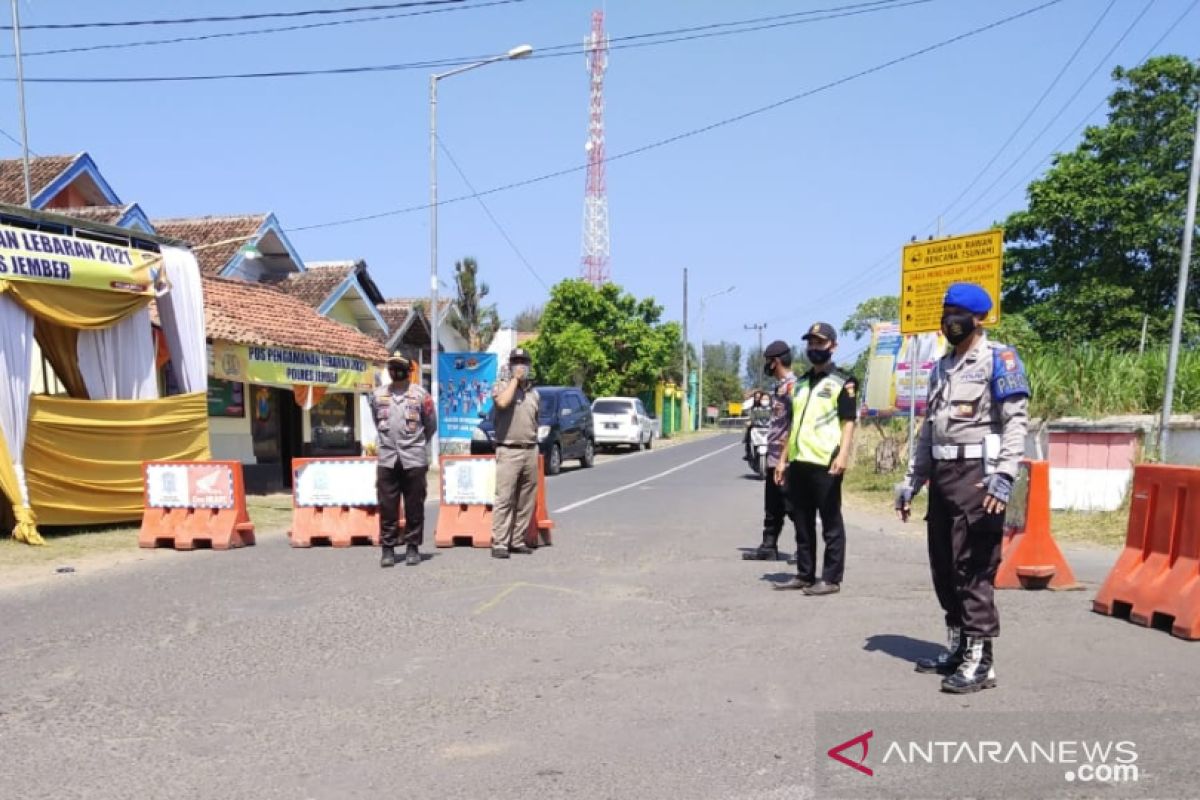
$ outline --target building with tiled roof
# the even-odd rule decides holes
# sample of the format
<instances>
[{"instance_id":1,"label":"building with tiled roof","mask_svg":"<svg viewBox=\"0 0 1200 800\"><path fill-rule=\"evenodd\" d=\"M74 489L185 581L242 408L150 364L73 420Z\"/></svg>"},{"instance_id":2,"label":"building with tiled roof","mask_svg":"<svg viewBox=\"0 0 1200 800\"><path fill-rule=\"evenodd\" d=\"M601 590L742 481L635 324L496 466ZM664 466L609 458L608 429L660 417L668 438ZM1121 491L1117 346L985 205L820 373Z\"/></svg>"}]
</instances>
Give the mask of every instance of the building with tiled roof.
<instances>
[{"instance_id":1,"label":"building with tiled roof","mask_svg":"<svg viewBox=\"0 0 1200 800\"><path fill-rule=\"evenodd\" d=\"M427 369L431 359L432 340L427 310L429 303L428 298L388 298L380 307L380 311L389 323L390 332L387 342L388 351L399 351L420 363L423 369ZM439 349L444 352L466 351L468 345L466 340L453 326L449 320L457 317L458 312L451 299L440 297L438 305L440 310Z\"/></svg>"},{"instance_id":2,"label":"building with tiled roof","mask_svg":"<svg viewBox=\"0 0 1200 800\"><path fill-rule=\"evenodd\" d=\"M199 261L203 275L236 278L254 282L283 280L288 274L305 271L304 265L273 213L209 216L152 220L153 228L162 235L186 242L191 246Z\"/></svg>"},{"instance_id":3,"label":"building with tiled roof","mask_svg":"<svg viewBox=\"0 0 1200 800\"><path fill-rule=\"evenodd\" d=\"M350 261L306 262L306 271L287 275L285 279L274 284L277 288L309 305L323 315L351 326L385 343L392 328L378 307L385 301L370 275L364 260Z\"/></svg>"},{"instance_id":4,"label":"building with tiled roof","mask_svg":"<svg viewBox=\"0 0 1200 800\"><path fill-rule=\"evenodd\" d=\"M31 156L29 162L31 196L29 206L36 210L52 210L59 213L62 209L100 206L119 206L123 203L101 174L93 159L86 152L73 155ZM0 163L0 202L18 206L26 205L23 159L2 159Z\"/></svg>"}]
</instances>

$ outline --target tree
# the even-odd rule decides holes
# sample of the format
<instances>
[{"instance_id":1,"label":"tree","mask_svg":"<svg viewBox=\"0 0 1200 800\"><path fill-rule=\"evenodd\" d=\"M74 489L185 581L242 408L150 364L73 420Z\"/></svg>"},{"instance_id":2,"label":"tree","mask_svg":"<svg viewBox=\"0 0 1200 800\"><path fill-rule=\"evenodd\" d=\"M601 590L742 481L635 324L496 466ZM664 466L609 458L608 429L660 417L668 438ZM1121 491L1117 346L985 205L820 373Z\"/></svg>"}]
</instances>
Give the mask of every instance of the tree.
<instances>
[{"instance_id":1,"label":"tree","mask_svg":"<svg viewBox=\"0 0 1200 800\"><path fill-rule=\"evenodd\" d=\"M765 388L768 379L763 370L764 359L763 352L757 345L750 349L745 358L745 369L743 377L743 383L746 388Z\"/></svg>"},{"instance_id":2,"label":"tree","mask_svg":"<svg viewBox=\"0 0 1200 800\"><path fill-rule=\"evenodd\" d=\"M527 344L540 383L578 386L592 397L608 395L636 395L650 390L673 369L677 372L680 366L671 362L680 355L681 330L677 322L660 322L663 309L651 298L639 300L612 283L596 287L581 279L564 280L552 288L550 300L544 308L537 336Z\"/></svg>"},{"instance_id":3,"label":"tree","mask_svg":"<svg viewBox=\"0 0 1200 800\"><path fill-rule=\"evenodd\" d=\"M468 348L472 351L481 350L489 344L500 326L500 320L495 304L484 305L483 301L491 293L487 283L478 281L478 265L474 258L468 257L455 263L456 298L454 302L458 317L451 317L451 325L468 341Z\"/></svg>"},{"instance_id":4,"label":"tree","mask_svg":"<svg viewBox=\"0 0 1200 800\"><path fill-rule=\"evenodd\" d=\"M519 313L514 320L513 325L517 332L526 333L536 333L539 327L543 313L543 307L539 305L534 305L528 307Z\"/></svg>"},{"instance_id":5,"label":"tree","mask_svg":"<svg viewBox=\"0 0 1200 800\"><path fill-rule=\"evenodd\" d=\"M741 345L723 341L716 344L707 344L703 345L704 359L704 369L703 382L704 404L722 406L731 402L741 402L744 396L741 378L742 352Z\"/></svg>"},{"instance_id":6,"label":"tree","mask_svg":"<svg viewBox=\"0 0 1200 800\"><path fill-rule=\"evenodd\" d=\"M899 322L899 298L895 296L878 296L861 302L843 324L843 332L853 334L856 341L870 335L874 324L881 322Z\"/></svg>"},{"instance_id":7,"label":"tree","mask_svg":"<svg viewBox=\"0 0 1200 800\"><path fill-rule=\"evenodd\" d=\"M1020 312L1042 340L1066 344L1087 342L1120 349L1137 349L1145 319L1151 341L1165 341L1174 304L1200 76L1200 68L1182 56L1155 57L1133 69L1118 68L1112 73L1118 87L1109 97L1108 123L1087 128L1079 146L1072 152L1058 155L1045 175L1028 186L1028 209L1011 214L1005 224L1007 245L1003 293L1005 312ZM1200 309L1200 252L1193 259L1188 312L1190 337L1195 340Z\"/></svg>"}]
</instances>

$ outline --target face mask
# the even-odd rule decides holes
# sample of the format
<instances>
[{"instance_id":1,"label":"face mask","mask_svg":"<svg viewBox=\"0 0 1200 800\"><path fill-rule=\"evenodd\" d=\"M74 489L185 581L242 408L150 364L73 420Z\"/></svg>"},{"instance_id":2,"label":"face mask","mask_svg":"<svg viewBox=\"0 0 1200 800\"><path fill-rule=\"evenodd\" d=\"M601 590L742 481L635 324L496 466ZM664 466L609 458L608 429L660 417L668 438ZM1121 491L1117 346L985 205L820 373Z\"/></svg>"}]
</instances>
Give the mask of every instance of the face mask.
<instances>
[{"instance_id":1,"label":"face mask","mask_svg":"<svg viewBox=\"0 0 1200 800\"><path fill-rule=\"evenodd\" d=\"M403 370L394 370L389 372L393 380L400 382L407 380L409 377L409 371Z\"/></svg>"},{"instance_id":2,"label":"face mask","mask_svg":"<svg viewBox=\"0 0 1200 800\"><path fill-rule=\"evenodd\" d=\"M832 351L823 349L813 349L811 348L806 351L806 355L810 363L815 366L819 366L828 362L832 356Z\"/></svg>"},{"instance_id":3,"label":"face mask","mask_svg":"<svg viewBox=\"0 0 1200 800\"><path fill-rule=\"evenodd\" d=\"M764 374L767 376L773 376L775 371L773 366L774 362L767 362L764 366Z\"/></svg>"},{"instance_id":4,"label":"face mask","mask_svg":"<svg viewBox=\"0 0 1200 800\"><path fill-rule=\"evenodd\" d=\"M974 331L976 326L974 316L968 312L960 314L945 314L942 319L942 329L948 341L953 345L957 345L969 338Z\"/></svg>"}]
</instances>

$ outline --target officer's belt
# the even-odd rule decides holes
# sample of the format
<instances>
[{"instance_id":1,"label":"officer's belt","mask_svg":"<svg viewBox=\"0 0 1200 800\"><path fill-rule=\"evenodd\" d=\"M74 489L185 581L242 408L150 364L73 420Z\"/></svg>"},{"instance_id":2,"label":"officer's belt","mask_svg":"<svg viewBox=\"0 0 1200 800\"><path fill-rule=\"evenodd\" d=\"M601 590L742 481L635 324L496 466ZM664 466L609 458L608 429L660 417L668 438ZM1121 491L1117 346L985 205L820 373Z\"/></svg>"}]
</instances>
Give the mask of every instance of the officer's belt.
<instances>
[{"instance_id":1,"label":"officer's belt","mask_svg":"<svg viewBox=\"0 0 1200 800\"><path fill-rule=\"evenodd\" d=\"M982 444L968 445L951 444L947 445L932 445L931 450L933 460L949 461L977 459L983 458L983 448Z\"/></svg>"}]
</instances>

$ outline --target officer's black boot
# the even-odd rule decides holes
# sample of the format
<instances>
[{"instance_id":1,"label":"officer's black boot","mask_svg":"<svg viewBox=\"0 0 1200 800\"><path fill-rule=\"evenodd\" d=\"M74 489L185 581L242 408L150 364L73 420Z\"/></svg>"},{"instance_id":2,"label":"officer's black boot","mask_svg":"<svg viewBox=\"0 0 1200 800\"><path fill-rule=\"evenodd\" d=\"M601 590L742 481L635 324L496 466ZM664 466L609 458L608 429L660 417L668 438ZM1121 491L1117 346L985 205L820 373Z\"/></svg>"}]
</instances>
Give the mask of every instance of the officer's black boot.
<instances>
[{"instance_id":1,"label":"officer's black boot","mask_svg":"<svg viewBox=\"0 0 1200 800\"><path fill-rule=\"evenodd\" d=\"M773 561L778 559L777 535L764 534L763 541L755 550L749 552L745 552L741 555L744 560L758 560L760 561L769 560Z\"/></svg>"},{"instance_id":2,"label":"officer's black boot","mask_svg":"<svg viewBox=\"0 0 1200 800\"><path fill-rule=\"evenodd\" d=\"M382 554L380 566L386 568L395 566L395 560L394 547L386 545L382 547Z\"/></svg>"},{"instance_id":3,"label":"officer's black boot","mask_svg":"<svg viewBox=\"0 0 1200 800\"><path fill-rule=\"evenodd\" d=\"M921 658L916 661L915 671L922 673L935 673L945 676L954 673L962 662L965 648L965 640L961 633L961 628L953 627L948 627L948 649L934 658Z\"/></svg>"},{"instance_id":4,"label":"officer's black boot","mask_svg":"<svg viewBox=\"0 0 1200 800\"><path fill-rule=\"evenodd\" d=\"M406 564L409 566L415 566L421 564L421 558L418 546L414 544L408 544L406 551Z\"/></svg>"},{"instance_id":5,"label":"officer's black boot","mask_svg":"<svg viewBox=\"0 0 1200 800\"><path fill-rule=\"evenodd\" d=\"M993 662L992 639L964 635L965 644L962 662L954 673L943 680L941 689L945 692L960 694L976 692L982 689L993 688L996 684Z\"/></svg>"}]
</instances>

